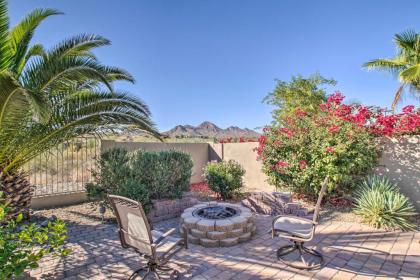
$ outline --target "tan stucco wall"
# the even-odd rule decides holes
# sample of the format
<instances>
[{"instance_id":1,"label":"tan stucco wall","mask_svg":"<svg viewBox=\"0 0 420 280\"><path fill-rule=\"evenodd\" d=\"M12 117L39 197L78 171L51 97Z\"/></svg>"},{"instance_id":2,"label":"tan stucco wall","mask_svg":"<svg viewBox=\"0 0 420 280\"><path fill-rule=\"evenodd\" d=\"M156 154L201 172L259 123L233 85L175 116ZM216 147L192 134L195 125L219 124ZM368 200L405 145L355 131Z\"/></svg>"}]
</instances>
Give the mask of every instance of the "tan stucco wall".
<instances>
[{"instance_id":1,"label":"tan stucco wall","mask_svg":"<svg viewBox=\"0 0 420 280\"><path fill-rule=\"evenodd\" d=\"M101 153L111 148L117 147L125 149L129 151L133 151L139 149L143 149L149 151L177 150L191 154L192 158L194 164L192 172L191 183L197 183L203 181L202 175L202 171L205 165L207 164L209 156L209 145L206 143L164 143L142 142L118 142L111 140L103 140L101 143Z\"/></svg>"},{"instance_id":2,"label":"tan stucco wall","mask_svg":"<svg viewBox=\"0 0 420 280\"><path fill-rule=\"evenodd\" d=\"M232 143L218 144L196 143L156 143L134 142L117 142L110 140L102 140L101 145L101 152L105 151L113 147L120 147L132 151L140 148L151 151L157 151L174 149L183 151L191 154L194 163L191 183L203 182L202 171L207 162L214 160L228 160L232 159L240 163L246 171L244 178L245 189L249 191L256 190L273 191L274 187L270 186L266 181L266 176L261 170L262 163L256 160L256 154L254 150L258 145L257 143ZM379 175L384 175L388 177L400 187L401 191L409 197L420 212L420 136L412 136L395 139L387 138L383 139L384 146L382 156L380 160L380 166L374 172ZM82 193L78 194L64 195L56 197L34 198L32 203L35 209L70 204L86 200L86 196Z\"/></svg>"},{"instance_id":3,"label":"tan stucco wall","mask_svg":"<svg viewBox=\"0 0 420 280\"><path fill-rule=\"evenodd\" d=\"M257 156L254 150L259 144L255 142L246 142L244 143L233 143L215 144L211 144L211 147L216 154L217 154L219 158L227 161L230 160L234 160L242 165L246 172L244 176L244 183L246 190L250 191L259 190L269 191L273 191L276 189L266 182L266 175L262 171L262 165L261 161L255 159Z\"/></svg>"},{"instance_id":4,"label":"tan stucco wall","mask_svg":"<svg viewBox=\"0 0 420 280\"><path fill-rule=\"evenodd\" d=\"M410 136L398 138L383 138L383 152L379 163L380 165L374 172L379 175L384 175L394 182L397 183L403 193L409 197L419 211L420 211L420 135L416 136Z\"/></svg>"}]
</instances>

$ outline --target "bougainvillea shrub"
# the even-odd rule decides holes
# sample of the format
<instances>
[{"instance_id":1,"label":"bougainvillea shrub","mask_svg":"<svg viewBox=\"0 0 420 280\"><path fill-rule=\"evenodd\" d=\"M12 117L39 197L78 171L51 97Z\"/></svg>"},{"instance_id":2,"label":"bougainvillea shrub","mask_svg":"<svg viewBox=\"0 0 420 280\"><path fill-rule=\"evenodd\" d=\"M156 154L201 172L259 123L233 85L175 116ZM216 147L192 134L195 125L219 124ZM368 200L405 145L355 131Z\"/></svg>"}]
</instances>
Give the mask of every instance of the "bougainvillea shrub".
<instances>
[{"instance_id":1,"label":"bougainvillea shrub","mask_svg":"<svg viewBox=\"0 0 420 280\"><path fill-rule=\"evenodd\" d=\"M394 136L406 134L417 134L420 130L420 110L415 111L413 106L408 106L404 108L402 113L386 115L384 110L369 108L359 104L347 105L342 103L344 96L338 92L329 97L327 102L321 104L318 112L308 113L297 108L294 113L279 120L279 125L266 127L263 134L259 139L259 145L256 150L259 158L263 160L263 170L268 176L269 181L277 187L288 187L298 193L315 198L322 182L326 175L330 175L329 193L350 191L352 186L357 182L356 178L366 174L376 165L379 154L376 136Z\"/></svg>"}]
</instances>

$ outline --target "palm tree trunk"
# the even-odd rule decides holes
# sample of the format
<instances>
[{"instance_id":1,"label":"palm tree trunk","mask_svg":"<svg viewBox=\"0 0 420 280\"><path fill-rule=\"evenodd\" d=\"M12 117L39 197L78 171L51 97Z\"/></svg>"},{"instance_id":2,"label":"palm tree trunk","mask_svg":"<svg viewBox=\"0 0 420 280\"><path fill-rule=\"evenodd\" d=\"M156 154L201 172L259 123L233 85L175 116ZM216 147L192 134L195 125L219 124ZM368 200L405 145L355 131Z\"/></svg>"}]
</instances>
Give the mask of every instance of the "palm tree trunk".
<instances>
[{"instance_id":1,"label":"palm tree trunk","mask_svg":"<svg viewBox=\"0 0 420 280\"><path fill-rule=\"evenodd\" d=\"M395 94L394 99L392 103L391 108L392 112L396 111L395 110L396 105L397 105L401 98L403 91L404 88L406 84L404 82L398 89L396 93Z\"/></svg>"},{"instance_id":2,"label":"palm tree trunk","mask_svg":"<svg viewBox=\"0 0 420 280\"><path fill-rule=\"evenodd\" d=\"M31 198L33 193L33 188L28 181L25 173L21 172L9 172L0 176L0 191L3 192L3 198L9 210L8 216L6 218L8 219L16 216L21 213L24 215L24 218L29 218L30 215L29 210L31 202Z\"/></svg>"}]
</instances>

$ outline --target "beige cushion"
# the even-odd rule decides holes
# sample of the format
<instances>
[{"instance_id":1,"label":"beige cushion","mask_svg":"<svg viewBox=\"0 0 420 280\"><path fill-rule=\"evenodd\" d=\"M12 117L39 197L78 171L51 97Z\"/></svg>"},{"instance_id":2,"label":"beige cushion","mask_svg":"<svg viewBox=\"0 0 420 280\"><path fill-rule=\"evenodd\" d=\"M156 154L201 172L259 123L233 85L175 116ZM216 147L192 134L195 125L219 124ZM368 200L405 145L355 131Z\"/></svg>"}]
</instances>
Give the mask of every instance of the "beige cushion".
<instances>
[{"instance_id":1,"label":"beige cushion","mask_svg":"<svg viewBox=\"0 0 420 280\"><path fill-rule=\"evenodd\" d=\"M157 255L161 258L163 257L169 252L177 246L182 240L182 238L178 238L170 236L167 236L157 245L156 250ZM155 242L159 237L163 235L163 233L159 231L155 230L151 231L153 238Z\"/></svg>"},{"instance_id":2,"label":"beige cushion","mask_svg":"<svg viewBox=\"0 0 420 280\"><path fill-rule=\"evenodd\" d=\"M284 232L288 235L287 232L291 235L295 235L306 239L311 237L314 227L311 220L305 220L297 219L293 217L284 216L277 219L274 224L274 229L279 231Z\"/></svg>"}]
</instances>

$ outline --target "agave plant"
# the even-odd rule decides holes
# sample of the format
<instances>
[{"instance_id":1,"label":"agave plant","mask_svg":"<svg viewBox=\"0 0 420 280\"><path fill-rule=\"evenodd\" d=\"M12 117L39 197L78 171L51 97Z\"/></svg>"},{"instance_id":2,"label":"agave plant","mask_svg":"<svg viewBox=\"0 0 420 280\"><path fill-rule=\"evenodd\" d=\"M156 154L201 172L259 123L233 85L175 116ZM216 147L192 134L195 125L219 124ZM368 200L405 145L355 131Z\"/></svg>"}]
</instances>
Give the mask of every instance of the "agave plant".
<instances>
[{"instance_id":1,"label":"agave plant","mask_svg":"<svg viewBox=\"0 0 420 280\"><path fill-rule=\"evenodd\" d=\"M31 194L30 187L23 173L19 171L22 166L36 156L59 144L81 135L105 133L117 125L132 125L157 137L159 134L150 118L150 110L141 100L131 97L126 93L115 91L113 87L113 81L123 81L134 82L133 77L123 69L102 65L93 52L95 48L111 44L108 40L98 35L81 34L66 39L50 49L46 49L40 44L31 44L32 37L40 23L47 18L62 13L52 9L36 9L24 17L22 21L10 29L6 1L0 0L0 186L0 190L5 193L7 202L15 214L28 209Z\"/></svg>"},{"instance_id":2,"label":"agave plant","mask_svg":"<svg viewBox=\"0 0 420 280\"><path fill-rule=\"evenodd\" d=\"M356 192L356 198L354 211L357 215L361 216L364 222L377 228L413 230L417 227L410 221L410 217L416 215L415 209L407 197L400 193L396 185L392 184L386 177L372 176L362 182Z\"/></svg>"}]
</instances>

